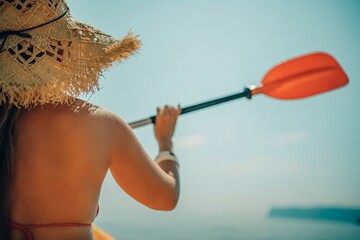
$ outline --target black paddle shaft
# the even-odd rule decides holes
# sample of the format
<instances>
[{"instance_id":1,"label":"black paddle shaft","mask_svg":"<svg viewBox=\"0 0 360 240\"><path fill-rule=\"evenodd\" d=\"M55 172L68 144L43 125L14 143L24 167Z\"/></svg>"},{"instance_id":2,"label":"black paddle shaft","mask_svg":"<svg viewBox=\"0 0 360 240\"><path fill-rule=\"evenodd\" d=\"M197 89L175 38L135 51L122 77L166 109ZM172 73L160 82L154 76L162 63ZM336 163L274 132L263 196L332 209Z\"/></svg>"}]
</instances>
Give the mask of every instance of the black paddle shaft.
<instances>
[{"instance_id":1,"label":"black paddle shaft","mask_svg":"<svg viewBox=\"0 0 360 240\"><path fill-rule=\"evenodd\" d=\"M181 115L188 113L205 108L216 105L226 102L244 97L251 99L252 95L252 93L250 89L246 87L243 92L238 93L224 97L208 101L190 106L181 109ZM149 118L129 123L130 127L134 128L146 125L151 123L155 124L156 122L156 116L151 116Z\"/></svg>"}]
</instances>

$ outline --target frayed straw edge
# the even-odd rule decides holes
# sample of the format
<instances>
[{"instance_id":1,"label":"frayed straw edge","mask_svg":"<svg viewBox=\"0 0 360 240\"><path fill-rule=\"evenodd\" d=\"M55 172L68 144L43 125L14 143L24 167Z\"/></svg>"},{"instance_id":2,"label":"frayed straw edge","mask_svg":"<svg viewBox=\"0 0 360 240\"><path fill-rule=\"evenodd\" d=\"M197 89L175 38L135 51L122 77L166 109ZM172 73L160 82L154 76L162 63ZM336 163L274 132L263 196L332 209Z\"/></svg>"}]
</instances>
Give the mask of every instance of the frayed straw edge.
<instances>
[{"instance_id":1,"label":"frayed straw edge","mask_svg":"<svg viewBox=\"0 0 360 240\"><path fill-rule=\"evenodd\" d=\"M121 40L115 43L106 48L105 49L106 58L109 60L109 64L112 65L112 63L121 61L127 58L136 53L137 53L138 48L139 50L141 46L142 45L140 40L138 39L139 35L135 36L134 37L131 31Z\"/></svg>"}]
</instances>

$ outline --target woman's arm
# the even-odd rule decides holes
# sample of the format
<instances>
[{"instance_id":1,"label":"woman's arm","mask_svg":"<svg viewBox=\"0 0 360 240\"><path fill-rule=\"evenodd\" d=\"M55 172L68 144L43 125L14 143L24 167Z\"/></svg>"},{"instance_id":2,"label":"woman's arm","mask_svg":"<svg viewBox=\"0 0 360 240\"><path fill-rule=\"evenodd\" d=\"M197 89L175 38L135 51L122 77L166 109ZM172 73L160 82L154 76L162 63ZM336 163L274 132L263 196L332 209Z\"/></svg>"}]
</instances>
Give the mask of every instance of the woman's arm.
<instances>
[{"instance_id":1,"label":"woman's arm","mask_svg":"<svg viewBox=\"0 0 360 240\"><path fill-rule=\"evenodd\" d=\"M111 132L112 130L113 141L110 159L110 170L114 178L120 187L133 198L145 205L153 209L162 210L171 210L175 208L179 195L179 176L177 164L172 161L163 161L159 164L152 160L145 151L129 126L123 120L118 117L114 117ZM158 112L157 122L154 127L155 135L158 141L160 151L172 149L171 139L173 135L177 118L181 111L180 108L176 109L171 107L166 107Z\"/></svg>"}]
</instances>

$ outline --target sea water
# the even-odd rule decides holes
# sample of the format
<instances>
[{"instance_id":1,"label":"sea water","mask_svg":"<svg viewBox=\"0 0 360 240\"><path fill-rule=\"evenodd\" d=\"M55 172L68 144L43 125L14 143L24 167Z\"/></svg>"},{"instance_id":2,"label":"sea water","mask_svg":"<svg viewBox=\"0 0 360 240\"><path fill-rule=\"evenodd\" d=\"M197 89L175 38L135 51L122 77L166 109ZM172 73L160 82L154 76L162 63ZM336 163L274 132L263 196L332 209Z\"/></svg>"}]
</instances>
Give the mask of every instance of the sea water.
<instances>
[{"instance_id":1,"label":"sea water","mask_svg":"<svg viewBox=\"0 0 360 240\"><path fill-rule=\"evenodd\" d=\"M224 240L360 240L360 225L328 221L306 220L282 218L268 218L257 221L245 221L241 223L223 224L208 224L204 223L178 224L166 224L166 226L143 226L119 225L108 223L102 226L117 239L132 240Z\"/></svg>"}]
</instances>

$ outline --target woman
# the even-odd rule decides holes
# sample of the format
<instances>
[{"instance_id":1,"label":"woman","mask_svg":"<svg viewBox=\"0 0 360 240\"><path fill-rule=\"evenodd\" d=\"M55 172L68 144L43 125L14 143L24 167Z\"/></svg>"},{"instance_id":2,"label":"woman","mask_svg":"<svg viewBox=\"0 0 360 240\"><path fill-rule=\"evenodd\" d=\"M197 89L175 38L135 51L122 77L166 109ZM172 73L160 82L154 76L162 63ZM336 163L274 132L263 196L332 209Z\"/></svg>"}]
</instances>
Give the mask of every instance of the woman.
<instances>
[{"instance_id":1,"label":"woman","mask_svg":"<svg viewBox=\"0 0 360 240\"><path fill-rule=\"evenodd\" d=\"M157 109L157 117L154 132L159 145L159 153L154 162L147 154L127 124L119 117L109 111L76 98L79 94L91 92L98 88L98 79L102 71L116 61L124 59L134 53L141 43L129 33L121 42L70 17L67 3L63 0L53 1L43 0L21 1L0 1L0 132L0 233L1 239L92 239L108 235L91 225L99 211L98 201L101 186L108 170L122 189L135 199L148 207L159 210L171 210L176 206L179 194L179 180L177 159L172 152L172 140L177 118L181 112L180 105L176 108L169 106Z\"/></svg>"}]
</instances>

